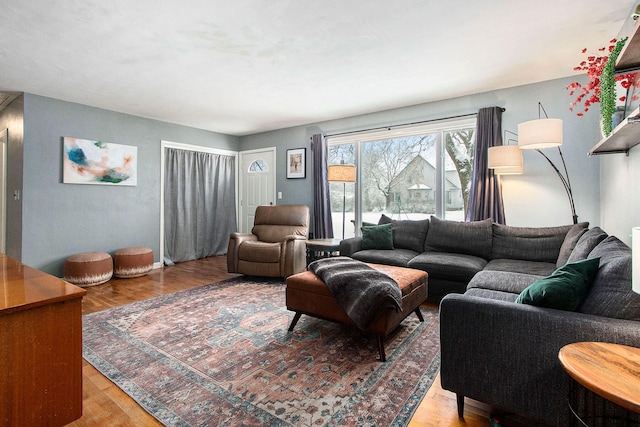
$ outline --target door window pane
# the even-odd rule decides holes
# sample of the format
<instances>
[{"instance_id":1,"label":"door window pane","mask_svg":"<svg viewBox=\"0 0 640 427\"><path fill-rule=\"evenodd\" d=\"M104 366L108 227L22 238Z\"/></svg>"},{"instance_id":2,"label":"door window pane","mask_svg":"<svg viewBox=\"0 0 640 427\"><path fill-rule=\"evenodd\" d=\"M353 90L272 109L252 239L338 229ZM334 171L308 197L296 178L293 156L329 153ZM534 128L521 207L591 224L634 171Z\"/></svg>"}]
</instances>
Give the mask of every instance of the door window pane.
<instances>
[{"instance_id":1,"label":"door window pane","mask_svg":"<svg viewBox=\"0 0 640 427\"><path fill-rule=\"evenodd\" d=\"M265 162L259 159L257 159L252 162L249 167L249 173L256 173L267 172L268 168Z\"/></svg>"}]
</instances>

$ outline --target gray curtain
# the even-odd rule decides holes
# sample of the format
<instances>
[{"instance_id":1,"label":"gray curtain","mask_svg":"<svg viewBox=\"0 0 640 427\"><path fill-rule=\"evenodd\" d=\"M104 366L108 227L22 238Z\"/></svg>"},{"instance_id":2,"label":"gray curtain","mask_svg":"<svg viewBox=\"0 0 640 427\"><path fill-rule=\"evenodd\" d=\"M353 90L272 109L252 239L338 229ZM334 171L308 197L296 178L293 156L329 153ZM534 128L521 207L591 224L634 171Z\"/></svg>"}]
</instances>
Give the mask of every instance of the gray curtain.
<instances>
[{"instance_id":1,"label":"gray curtain","mask_svg":"<svg viewBox=\"0 0 640 427\"><path fill-rule=\"evenodd\" d=\"M472 221L490 218L496 223L505 224L505 219L501 188L501 181L499 176L494 174L493 170L488 169L488 147L502 145L501 115L504 109L497 107L487 107L479 110L477 117L477 122L475 136L475 151L471 185L466 216L466 221Z\"/></svg>"},{"instance_id":2,"label":"gray curtain","mask_svg":"<svg viewBox=\"0 0 640 427\"><path fill-rule=\"evenodd\" d=\"M322 134L316 134L311 137L312 144L311 145L313 156L314 199L313 210L313 238L318 239L329 238L333 238L333 228L331 212L330 193L327 174L328 168L327 160L328 156L328 149L326 141Z\"/></svg>"},{"instance_id":3,"label":"gray curtain","mask_svg":"<svg viewBox=\"0 0 640 427\"><path fill-rule=\"evenodd\" d=\"M230 233L237 230L235 192L235 158L231 156L170 148L165 149L165 190L164 209L165 231L165 263L182 262L226 253Z\"/></svg>"}]
</instances>

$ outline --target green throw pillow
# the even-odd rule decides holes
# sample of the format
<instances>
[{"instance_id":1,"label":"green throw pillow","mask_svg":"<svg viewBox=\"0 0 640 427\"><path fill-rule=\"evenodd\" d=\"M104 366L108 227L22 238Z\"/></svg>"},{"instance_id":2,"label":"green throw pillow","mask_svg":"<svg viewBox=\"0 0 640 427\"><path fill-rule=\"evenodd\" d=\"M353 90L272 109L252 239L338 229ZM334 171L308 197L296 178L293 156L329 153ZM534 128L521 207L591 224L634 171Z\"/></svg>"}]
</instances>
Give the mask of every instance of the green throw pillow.
<instances>
[{"instance_id":1,"label":"green throw pillow","mask_svg":"<svg viewBox=\"0 0 640 427\"><path fill-rule=\"evenodd\" d=\"M586 297L591 286L598 272L600 258L594 258L566 264L556 270L550 275L544 278L537 280L521 292L515 302L549 308L571 311L575 311Z\"/></svg>"},{"instance_id":2,"label":"green throw pillow","mask_svg":"<svg viewBox=\"0 0 640 427\"><path fill-rule=\"evenodd\" d=\"M392 223L387 224L361 227L362 235L362 249L393 249L393 244Z\"/></svg>"}]
</instances>

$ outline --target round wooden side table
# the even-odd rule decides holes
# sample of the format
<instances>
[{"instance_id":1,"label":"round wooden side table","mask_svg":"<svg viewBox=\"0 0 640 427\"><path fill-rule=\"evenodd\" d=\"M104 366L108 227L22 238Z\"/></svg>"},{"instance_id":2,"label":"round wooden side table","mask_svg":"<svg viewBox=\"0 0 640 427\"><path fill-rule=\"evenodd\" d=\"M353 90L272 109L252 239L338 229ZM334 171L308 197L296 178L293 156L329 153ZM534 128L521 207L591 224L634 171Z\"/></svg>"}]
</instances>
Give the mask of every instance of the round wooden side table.
<instances>
[{"instance_id":1,"label":"round wooden side table","mask_svg":"<svg viewBox=\"0 0 640 427\"><path fill-rule=\"evenodd\" d=\"M569 406L575 417L584 425L637 425L640 421L640 349L623 345L599 342L577 342L562 347L558 356L562 366L579 387L573 387L569 399Z\"/></svg>"},{"instance_id":2,"label":"round wooden side table","mask_svg":"<svg viewBox=\"0 0 640 427\"><path fill-rule=\"evenodd\" d=\"M307 261L307 265L317 259L330 256L334 256L339 255L340 239L311 239L306 241Z\"/></svg>"}]
</instances>

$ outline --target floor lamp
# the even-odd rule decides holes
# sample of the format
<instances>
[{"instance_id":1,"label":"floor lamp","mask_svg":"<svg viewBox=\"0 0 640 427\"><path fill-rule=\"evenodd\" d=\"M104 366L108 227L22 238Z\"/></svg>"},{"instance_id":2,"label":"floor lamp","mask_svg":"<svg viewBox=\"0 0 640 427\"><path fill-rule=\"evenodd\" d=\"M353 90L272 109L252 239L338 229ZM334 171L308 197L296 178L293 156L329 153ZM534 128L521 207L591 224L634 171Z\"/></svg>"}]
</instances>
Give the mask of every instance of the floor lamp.
<instances>
[{"instance_id":1,"label":"floor lamp","mask_svg":"<svg viewBox=\"0 0 640 427\"><path fill-rule=\"evenodd\" d=\"M547 114L539 101L538 106L538 111L539 119L520 123L518 126L518 146L522 149L534 149L546 159L555 171L562 183L568 196L574 224L577 224L578 218L576 214L571 185L568 173L562 152L560 148L563 141L562 132L563 132L561 119L548 118ZM564 173L540 150L541 148L557 147L562 164ZM541 111L544 112L545 118L541 118Z\"/></svg>"},{"instance_id":2,"label":"floor lamp","mask_svg":"<svg viewBox=\"0 0 640 427\"><path fill-rule=\"evenodd\" d=\"M328 182L343 182L343 214L342 235L342 239L346 238L345 237L345 230L346 196L346 183L351 183L356 181L356 165L347 165L343 163L336 165L328 165Z\"/></svg>"},{"instance_id":3,"label":"floor lamp","mask_svg":"<svg viewBox=\"0 0 640 427\"><path fill-rule=\"evenodd\" d=\"M512 139L506 140L506 134L509 133L518 136L512 132L505 130L505 137L503 141L506 141L506 145L494 146L488 148L488 168L494 170L495 175L519 175L523 174L523 157L521 149L516 145L509 145L509 143Z\"/></svg>"}]
</instances>

